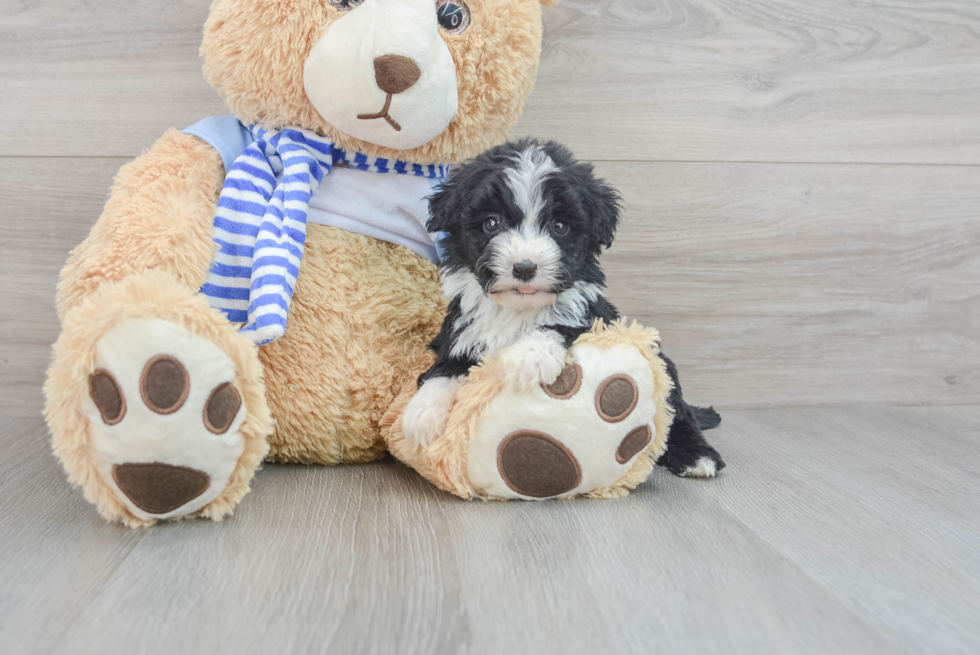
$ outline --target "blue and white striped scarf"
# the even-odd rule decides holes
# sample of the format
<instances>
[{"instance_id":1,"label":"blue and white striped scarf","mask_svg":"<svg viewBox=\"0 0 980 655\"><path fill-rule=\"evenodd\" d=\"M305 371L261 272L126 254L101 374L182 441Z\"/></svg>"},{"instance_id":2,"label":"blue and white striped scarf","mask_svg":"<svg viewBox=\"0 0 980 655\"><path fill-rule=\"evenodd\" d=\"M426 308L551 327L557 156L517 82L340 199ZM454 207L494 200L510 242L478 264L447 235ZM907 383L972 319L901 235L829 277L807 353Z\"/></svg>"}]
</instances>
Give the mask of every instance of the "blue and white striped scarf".
<instances>
[{"instance_id":1,"label":"blue and white striped scarf","mask_svg":"<svg viewBox=\"0 0 980 655\"><path fill-rule=\"evenodd\" d=\"M227 174L218 204L214 225L214 238L218 251L206 282L201 289L211 305L224 312L230 321L245 324L240 331L261 346L284 335L290 305L304 252L309 202L321 181L338 164L365 171L411 175L430 178L445 178L450 167L444 165L421 165L352 153L339 148L330 140L303 129L266 130L254 125L248 128L256 139L234 162Z\"/></svg>"}]
</instances>

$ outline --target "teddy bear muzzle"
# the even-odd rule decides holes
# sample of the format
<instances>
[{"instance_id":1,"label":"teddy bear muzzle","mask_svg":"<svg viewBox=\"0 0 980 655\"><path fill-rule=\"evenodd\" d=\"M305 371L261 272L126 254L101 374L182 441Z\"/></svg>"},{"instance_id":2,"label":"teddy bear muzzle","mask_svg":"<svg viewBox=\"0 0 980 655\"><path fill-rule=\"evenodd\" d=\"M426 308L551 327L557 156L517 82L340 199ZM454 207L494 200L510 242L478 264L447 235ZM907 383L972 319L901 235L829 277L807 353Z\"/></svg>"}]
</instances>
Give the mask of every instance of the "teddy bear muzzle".
<instances>
[{"instance_id":1,"label":"teddy bear muzzle","mask_svg":"<svg viewBox=\"0 0 980 655\"><path fill-rule=\"evenodd\" d=\"M308 99L319 114L334 127L348 135L369 143L397 150L410 150L420 147L443 133L457 113L459 106L456 67L451 53L441 34L433 0L365 0L334 20L310 51L304 66L304 86Z\"/></svg>"}]
</instances>

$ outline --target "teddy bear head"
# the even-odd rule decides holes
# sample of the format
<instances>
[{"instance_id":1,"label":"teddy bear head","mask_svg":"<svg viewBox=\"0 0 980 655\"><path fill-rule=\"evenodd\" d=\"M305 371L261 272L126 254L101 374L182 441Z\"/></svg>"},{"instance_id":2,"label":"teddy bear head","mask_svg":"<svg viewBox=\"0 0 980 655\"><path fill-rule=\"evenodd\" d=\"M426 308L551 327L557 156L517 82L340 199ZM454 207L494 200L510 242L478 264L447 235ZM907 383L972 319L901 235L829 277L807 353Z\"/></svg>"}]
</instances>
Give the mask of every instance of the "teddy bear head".
<instances>
[{"instance_id":1,"label":"teddy bear head","mask_svg":"<svg viewBox=\"0 0 980 655\"><path fill-rule=\"evenodd\" d=\"M333 138L343 149L422 163L451 162L469 158L504 140L517 119L536 76L541 44L541 4L552 4L558 0L213 0L202 46L205 76L243 123L259 123L268 128L302 127Z\"/></svg>"}]
</instances>

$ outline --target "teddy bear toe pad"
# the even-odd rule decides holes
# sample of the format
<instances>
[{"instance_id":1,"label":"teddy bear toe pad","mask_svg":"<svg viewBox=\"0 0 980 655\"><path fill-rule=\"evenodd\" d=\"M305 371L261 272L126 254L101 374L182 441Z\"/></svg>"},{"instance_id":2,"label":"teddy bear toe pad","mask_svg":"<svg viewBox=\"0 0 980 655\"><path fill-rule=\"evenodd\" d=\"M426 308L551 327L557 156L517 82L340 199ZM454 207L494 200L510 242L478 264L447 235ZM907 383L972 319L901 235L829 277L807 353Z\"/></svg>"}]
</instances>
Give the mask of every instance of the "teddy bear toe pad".
<instances>
[{"instance_id":1,"label":"teddy bear toe pad","mask_svg":"<svg viewBox=\"0 0 980 655\"><path fill-rule=\"evenodd\" d=\"M654 418L656 410L653 375L648 362L636 348L624 345L601 349L586 343L570 349L571 362L554 383L521 393L505 387L493 400L474 431L468 456L468 474L473 487L485 496L516 499L538 499L575 496L613 485L625 475L641 453L650 445L655 435Z\"/></svg>"},{"instance_id":2,"label":"teddy bear toe pad","mask_svg":"<svg viewBox=\"0 0 980 655\"><path fill-rule=\"evenodd\" d=\"M625 464L631 460L635 455L643 451L652 440L652 431L649 425L645 425L634 429L626 436L620 444L616 454L617 461L621 464Z\"/></svg>"},{"instance_id":3,"label":"teddy bear toe pad","mask_svg":"<svg viewBox=\"0 0 980 655\"><path fill-rule=\"evenodd\" d=\"M84 405L91 427L91 441L100 474L119 500L137 517L144 520L173 518L196 512L216 498L226 486L245 447L245 438L240 430L245 414L241 395L235 386L235 365L217 346L174 324L158 319L140 319L120 322L99 341L96 350L96 369L89 377L89 393Z\"/></svg>"}]
</instances>

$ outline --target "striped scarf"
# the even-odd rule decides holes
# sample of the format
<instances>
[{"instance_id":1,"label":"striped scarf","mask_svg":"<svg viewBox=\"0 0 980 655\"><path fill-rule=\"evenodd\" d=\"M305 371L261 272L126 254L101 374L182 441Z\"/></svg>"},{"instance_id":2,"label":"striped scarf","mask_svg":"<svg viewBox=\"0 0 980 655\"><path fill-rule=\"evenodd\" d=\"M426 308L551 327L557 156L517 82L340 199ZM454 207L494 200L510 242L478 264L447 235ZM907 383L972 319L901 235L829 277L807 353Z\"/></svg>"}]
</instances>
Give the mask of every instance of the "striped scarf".
<instances>
[{"instance_id":1,"label":"striped scarf","mask_svg":"<svg viewBox=\"0 0 980 655\"><path fill-rule=\"evenodd\" d=\"M352 153L339 148L330 140L303 129L266 130L254 125L249 127L256 140L236 159L227 174L218 203L214 226L214 241L219 248L206 283L200 288L210 305L224 312L230 321L245 324L240 331L259 345L269 343L284 334L290 305L304 252L309 202L323 178L338 164L365 171L442 178L449 174L447 165L421 165Z\"/></svg>"}]
</instances>

